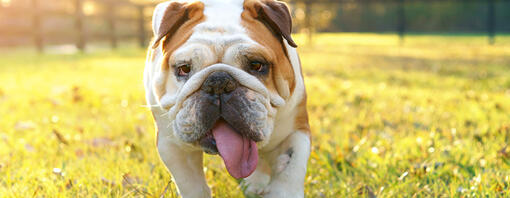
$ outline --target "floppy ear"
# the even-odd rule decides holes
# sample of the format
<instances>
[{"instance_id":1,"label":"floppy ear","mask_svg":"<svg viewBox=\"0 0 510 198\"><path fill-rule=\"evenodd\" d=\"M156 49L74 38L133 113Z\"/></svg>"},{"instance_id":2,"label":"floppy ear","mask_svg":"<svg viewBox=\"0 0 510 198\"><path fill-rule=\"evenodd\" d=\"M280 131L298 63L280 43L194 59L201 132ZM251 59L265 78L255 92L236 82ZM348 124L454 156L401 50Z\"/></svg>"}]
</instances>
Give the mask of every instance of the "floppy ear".
<instances>
[{"instance_id":1,"label":"floppy ear","mask_svg":"<svg viewBox=\"0 0 510 198\"><path fill-rule=\"evenodd\" d=\"M265 24L276 34L281 36L286 39L289 45L295 48L298 46L293 40L291 36L292 30L292 19L290 14L289 9L285 3L278 1L274 1L270 0L268 1L261 1L255 4L254 6L256 13L256 18L261 21Z\"/></svg>"},{"instance_id":2,"label":"floppy ear","mask_svg":"<svg viewBox=\"0 0 510 198\"><path fill-rule=\"evenodd\" d=\"M202 17L202 11L204 7L203 3L199 2L191 3L173 1L158 4L155 9L152 22L153 31L155 39L152 45L153 49L157 47L162 39L166 37L172 36L178 29L181 26L187 21L194 18L198 18Z\"/></svg>"}]
</instances>

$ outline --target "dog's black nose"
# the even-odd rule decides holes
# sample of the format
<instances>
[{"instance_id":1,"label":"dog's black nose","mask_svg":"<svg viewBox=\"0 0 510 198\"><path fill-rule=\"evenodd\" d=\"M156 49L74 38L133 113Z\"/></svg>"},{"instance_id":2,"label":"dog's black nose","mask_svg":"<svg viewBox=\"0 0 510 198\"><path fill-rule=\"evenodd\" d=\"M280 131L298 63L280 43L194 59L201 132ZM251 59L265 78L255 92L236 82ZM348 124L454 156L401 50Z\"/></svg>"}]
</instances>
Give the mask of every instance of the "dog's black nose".
<instances>
[{"instance_id":1,"label":"dog's black nose","mask_svg":"<svg viewBox=\"0 0 510 198\"><path fill-rule=\"evenodd\" d=\"M237 83L233 77L229 74L227 72L221 71L216 71L209 75L202 85L201 89L207 93L211 94L212 95L218 95L232 92L233 91L238 87Z\"/></svg>"}]
</instances>

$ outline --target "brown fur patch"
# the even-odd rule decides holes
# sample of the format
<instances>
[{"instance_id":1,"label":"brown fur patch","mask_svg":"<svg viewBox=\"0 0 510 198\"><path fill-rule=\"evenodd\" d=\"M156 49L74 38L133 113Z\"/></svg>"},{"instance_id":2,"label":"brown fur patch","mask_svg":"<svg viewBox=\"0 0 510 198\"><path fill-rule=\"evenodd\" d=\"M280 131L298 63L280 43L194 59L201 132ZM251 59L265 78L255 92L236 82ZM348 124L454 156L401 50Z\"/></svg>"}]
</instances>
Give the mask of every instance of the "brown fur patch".
<instances>
[{"instance_id":1,"label":"brown fur patch","mask_svg":"<svg viewBox=\"0 0 510 198\"><path fill-rule=\"evenodd\" d=\"M274 34L262 21L257 18L258 16L257 7L263 2L256 0L246 0L244 3L244 10L241 15L242 20L241 25L246 29L249 36L255 41L266 48L269 52L269 54L274 54L275 60L269 60L273 62L271 82L265 82L266 86L271 86L272 90L276 90L276 87L288 87L291 96L295 87L295 81L294 72L281 38L274 35ZM288 83L288 86L274 86L274 83ZM277 90L281 96L282 94L282 90Z\"/></svg>"},{"instance_id":2,"label":"brown fur patch","mask_svg":"<svg viewBox=\"0 0 510 198\"><path fill-rule=\"evenodd\" d=\"M187 41L193 32L193 28L198 24L205 20L205 15L203 14L204 6L203 2L194 2L185 6L186 12L187 13L186 20L176 28L175 27L175 31L170 31L162 39L163 47L163 52L165 53L165 57L168 58L168 55L170 55L179 47ZM162 22L163 24L166 22Z\"/></svg>"},{"instance_id":3,"label":"brown fur patch","mask_svg":"<svg viewBox=\"0 0 510 198\"><path fill-rule=\"evenodd\" d=\"M283 2L272 0L252 0L250 1L245 1L245 7L251 14L254 17L265 24L269 28L274 32L274 34L281 38L282 37L286 39L289 45L293 47L298 47L291 37L292 29L292 19L287 5Z\"/></svg>"},{"instance_id":4,"label":"brown fur patch","mask_svg":"<svg viewBox=\"0 0 510 198\"><path fill-rule=\"evenodd\" d=\"M166 9L161 22L159 29L157 30L158 34L155 38L153 48L157 47L160 43L160 41L169 37L174 37L177 31L183 28L186 23L197 21L204 17L203 12L204 8L204 4L201 2L186 3L182 2L171 2Z\"/></svg>"}]
</instances>

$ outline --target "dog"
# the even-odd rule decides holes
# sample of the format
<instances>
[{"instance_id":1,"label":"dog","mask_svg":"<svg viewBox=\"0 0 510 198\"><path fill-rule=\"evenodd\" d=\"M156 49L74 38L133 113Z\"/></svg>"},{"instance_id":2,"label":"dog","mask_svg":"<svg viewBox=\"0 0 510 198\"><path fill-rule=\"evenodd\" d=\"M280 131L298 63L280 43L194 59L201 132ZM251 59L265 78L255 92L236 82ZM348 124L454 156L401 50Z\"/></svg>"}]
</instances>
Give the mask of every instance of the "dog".
<instances>
[{"instance_id":1,"label":"dog","mask_svg":"<svg viewBox=\"0 0 510 198\"><path fill-rule=\"evenodd\" d=\"M304 183L308 160L311 150L310 130L306 105L306 95L300 60L296 49L297 45L291 37L292 23L289 9L285 3L273 0L202 0L200 1L170 1L158 4L155 9L152 24L154 39L149 48L144 75L144 84L146 91L146 98L155 120L157 131L156 145L161 159L171 173L175 181L180 195L185 198L204 197L211 197L211 191L206 182L203 169L203 153L220 155L229 174L234 178L243 179L240 183L245 195L281 198L289 197L293 198L304 197Z\"/></svg>"}]
</instances>

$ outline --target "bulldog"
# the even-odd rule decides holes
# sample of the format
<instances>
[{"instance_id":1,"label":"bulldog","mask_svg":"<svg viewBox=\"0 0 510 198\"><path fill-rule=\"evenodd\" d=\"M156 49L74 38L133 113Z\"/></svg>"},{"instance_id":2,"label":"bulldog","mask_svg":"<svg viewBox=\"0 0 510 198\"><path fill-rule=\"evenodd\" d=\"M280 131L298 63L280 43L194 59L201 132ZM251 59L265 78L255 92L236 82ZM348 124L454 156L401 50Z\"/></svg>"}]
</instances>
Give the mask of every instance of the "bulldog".
<instances>
[{"instance_id":1,"label":"bulldog","mask_svg":"<svg viewBox=\"0 0 510 198\"><path fill-rule=\"evenodd\" d=\"M144 84L146 91L146 98L154 117L157 130L157 148L161 159L173 176L180 194L183 198L198 197L211 197L211 192L205 180L203 168L203 153L221 156L228 172L234 178L243 179L240 184L246 195L256 195L265 197L290 198L304 197L304 182L311 146L306 101L305 87L296 45L291 36L292 22L288 7L282 2L271 0L204 0L200 1L170 1L159 4L155 9L152 23L154 39L149 48L144 75Z\"/></svg>"}]
</instances>

